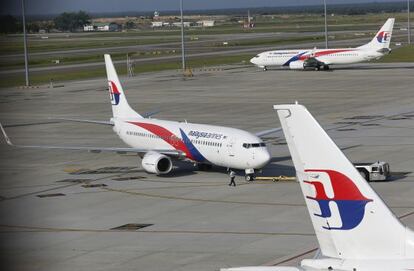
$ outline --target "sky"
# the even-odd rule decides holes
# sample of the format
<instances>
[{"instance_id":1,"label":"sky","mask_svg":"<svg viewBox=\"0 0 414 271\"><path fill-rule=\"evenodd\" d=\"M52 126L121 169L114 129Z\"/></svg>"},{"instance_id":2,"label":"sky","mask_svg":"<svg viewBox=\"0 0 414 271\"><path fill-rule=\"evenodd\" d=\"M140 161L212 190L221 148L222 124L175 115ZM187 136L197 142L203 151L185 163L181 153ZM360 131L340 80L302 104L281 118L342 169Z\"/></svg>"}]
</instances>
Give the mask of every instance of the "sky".
<instances>
[{"instance_id":1,"label":"sky","mask_svg":"<svg viewBox=\"0 0 414 271\"><path fill-rule=\"evenodd\" d=\"M83 10L88 12L97 13L103 12L148 11L152 11L179 10L179 0L25 0L27 14L32 15L56 14L64 12ZM212 9L235 8L260 7L315 5L322 4L323 0L183 0L185 9L191 10L198 9ZM0 0L1 9L0 14L21 14L21 0ZM328 4L358 3L371 2L401 2L401 0L326 0Z\"/></svg>"}]
</instances>

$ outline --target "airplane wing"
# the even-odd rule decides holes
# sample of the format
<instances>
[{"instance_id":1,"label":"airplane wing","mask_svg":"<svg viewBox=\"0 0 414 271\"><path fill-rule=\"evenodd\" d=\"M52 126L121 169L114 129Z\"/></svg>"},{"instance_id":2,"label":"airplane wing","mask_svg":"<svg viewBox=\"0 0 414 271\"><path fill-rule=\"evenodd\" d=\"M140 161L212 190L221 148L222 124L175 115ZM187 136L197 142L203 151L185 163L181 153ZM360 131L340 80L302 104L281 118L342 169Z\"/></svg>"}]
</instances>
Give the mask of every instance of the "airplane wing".
<instances>
[{"instance_id":1,"label":"airplane wing","mask_svg":"<svg viewBox=\"0 0 414 271\"><path fill-rule=\"evenodd\" d=\"M112 147L95 147L73 146L62 146L40 145L17 145L13 144L4 129L0 122L0 128L6 141L8 145L15 147L22 148L45 149L71 150L76 150L87 151L92 153L109 152L115 152L120 154L127 153L145 153L149 151L153 151L170 156L174 156L178 157L186 155L180 151L176 150L151 149L128 148Z\"/></svg>"},{"instance_id":2,"label":"airplane wing","mask_svg":"<svg viewBox=\"0 0 414 271\"><path fill-rule=\"evenodd\" d=\"M114 125L112 121L106 121L88 120L82 119L64 118L53 118L51 119L57 120L61 120L75 122L89 123L105 125L113 126Z\"/></svg>"},{"instance_id":3,"label":"airplane wing","mask_svg":"<svg viewBox=\"0 0 414 271\"><path fill-rule=\"evenodd\" d=\"M161 112L161 110L155 110L147 112L146 112L140 115L144 118L148 118Z\"/></svg>"},{"instance_id":4,"label":"airplane wing","mask_svg":"<svg viewBox=\"0 0 414 271\"><path fill-rule=\"evenodd\" d=\"M276 133L282 131L282 128L280 127L276 128L275 128L267 130L262 131L255 133L256 136L261 137L271 134Z\"/></svg>"},{"instance_id":5,"label":"airplane wing","mask_svg":"<svg viewBox=\"0 0 414 271\"><path fill-rule=\"evenodd\" d=\"M107 121L89 120L85 119L67 118L49 118L55 120L59 120L75 122L87 123L98 124L103 125L114 126L114 125L113 121ZM152 111L147 112L141 115L143 116L141 117L148 118L161 112L160 110L154 110Z\"/></svg>"}]
</instances>

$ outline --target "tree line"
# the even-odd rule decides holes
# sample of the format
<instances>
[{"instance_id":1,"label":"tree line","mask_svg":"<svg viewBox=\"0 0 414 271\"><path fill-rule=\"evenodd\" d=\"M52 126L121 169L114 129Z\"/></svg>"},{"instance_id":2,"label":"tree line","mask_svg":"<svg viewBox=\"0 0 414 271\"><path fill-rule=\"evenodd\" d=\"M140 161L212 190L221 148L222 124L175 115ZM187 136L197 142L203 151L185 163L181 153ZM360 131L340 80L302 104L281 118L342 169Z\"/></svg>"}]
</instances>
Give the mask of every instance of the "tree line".
<instances>
[{"instance_id":1,"label":"tree line","mask_svg":"<svg viewBox=\"0 0 414 271\"><path fill-rule=\"evenodd\" d=\"M92 21L90 15L83 11L77 12L65 12L56 17L51 21L39 21L27 22L26 28L28 32L38 32L42 29L48 32L53 29L56 29L62 31L68 31L73 32L82 29L84 25L88 24ZM0 17L0 33L7 34L14 33L18 33L23 31L22 22L16 18L10 15L4 15Z\"/></svg>"}]
</instances>

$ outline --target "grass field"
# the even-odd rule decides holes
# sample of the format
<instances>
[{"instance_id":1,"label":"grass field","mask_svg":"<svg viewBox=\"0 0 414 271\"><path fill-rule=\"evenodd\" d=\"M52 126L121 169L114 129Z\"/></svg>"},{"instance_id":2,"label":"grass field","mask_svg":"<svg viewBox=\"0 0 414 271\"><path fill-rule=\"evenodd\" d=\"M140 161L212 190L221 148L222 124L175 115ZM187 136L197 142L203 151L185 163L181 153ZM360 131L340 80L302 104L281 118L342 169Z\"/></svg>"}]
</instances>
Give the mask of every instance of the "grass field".
<instances>
[{"instance_id":1,"label":"grass field","mask_svg":"<svg viewBox=\"0 0 414 271\"><path fill-rule=\"evenodd\" d=\"M50 51L75 50L78 49L101 48L106 48L124 46L142 45L155 44L159 44L173 42L179 42L180 38L166 37L165 38L143 39L128 39L124 40L119 38L115 38L112 40L95 40L91 41L85 40L76 40L74 41L70 39L57 41L53 39L49 40L35 40L33 39L28 42L28 50L33 53L39 52ZM17 41L5 41L3 40L0 44L0 54L13 54L22 53L23 49L23 42L19 40Z\"/></svg>"},{"instance_id":2,"label":"grass field","mask_svg":"<svg viewBox=\"0 0 414 271\"><path fill-rule=\"evenodd\" d=\"M124 32L100 33L67 33L36 35L32 35L28 43L30 52L40 52L58 50L80 49L89 48L100 48L137 45L158 44L180 41L180 30L176 28L151 29ZM238 22L220 24L214 27L208 28L192 28L186 29L186 34L189 39L192 35L202 39L204 35L231 34L244 33L261 33L284 32L308 32L323 31L323 17L319 15L312 14L308 15L278 15L256 16L256 27L252 29L243 29ZM344 30L364 30L369 29L376 30L388 17L396 17L396 28L398 28L400 22L406 23L406 14L402 13L383 13L384 14L357 15L353 16L337 15L328 18L329 30L333 31ZM0 54L21 53L23 49L22 36L14 35L0 37ZM48 39L42 39L41 36L48 36Z\"/></svg>"},{"instance_id":3,"label":"grass field","mask_svg":"<svg viewBox=\"0 0 414 271\"><path fill-rule=\"evenodd\" d=\"M54 83L60 83L64 81L88 79L89 78L106 77L105 68L86 68L70 71L64 71L58 70L49 72L46 74L35 74L30 76L31 85L48 84L52 78ZM222 56L208 57L188 59L187 64L188 68L196 68L227 64L246 64L252 56L251 54L244 54L246 55ZM178 61L168 61L157 64L137 65L134 70L137 77L139 73L160 71L167 70L177 70L177 74L181 74L181 63ZM0 87L7 87L20 86L24 85L24 75L12 75L5 78L0 78ZM126 75L126 69L125 65L116 65L117 71L121 75Z\"/></svg>"},{"instance_id":4,"label":"grass field","mask_svg":"<svg viewBox=\"0 0 414 271\"><path fill-rule=\"evenodd\" d=\"M386 63L395 62L414 62L414 45L408 45L410 46L405 46L397 48L392 50L391 54L385 56L376 62Z\"/></svg>"},{"instance_id":5,"label":"grass field","mask_svg":"<svg viewBox=\"0 0 414 271\"><path fill-rule=\"evenodd\" d=\"M255 37L229 41L227 46L223 46L223 42L214 35L221 34L256 33L311 32L318 32L323 30L323 16L312 14L310 15L269 15L256 17L256 27L252 29L243 29L238 22L226 22L211 28L194 28L186 29L186 33L188 48L194 52L215 51L231 48L256 46L289 45L293 47L298 43L318 42L323 40L323 36L317 34L309 36L299 35L292 37L277 38L271 35L261 38ZM180 29L176 28L168 29L152 29L123 32L81 33L66 33L44 34L49 37L43 40L41 35L31 35L29 41L29 52L44 52L99 48L128 47L111 54L114 60L124 60L126 53L130 53L134 59L180 54L180 45L169 46L165 49L144 49L140 51L132 50L127 46L140 45L161 45L171 42L179 42ZM353 30L374 32L388 17L396 17L395 29L403 28L406 21L406 14L402 13L392 14L377 14L350 16L337 15L328 17L330 34L336 40L360 38L352 33L333 33L333 31ZM34 85L47 83L52 79L57 82L106 76L103 68L81 68L70 70L53 70L45 72L31 73L31 81ZM52 62L56 59L60 60L59 66L71 64L78 64L102 61L102 54L98 52L90 52L90 54L81 53L41 55L30 57L29 64L31 68L50 66L55 66ZM188 58L188 66L193 68L226 64L245 63L251 58L251 54L240 55L201 57L196 59ZM22 40L21 35L11 35L9 36L0 36L0 55L22 54ZM376 62L414 62L414 46L406 46L394 49L391 54L384 57ZM180 62L176 60L166 60L155 64L137 65L135 69L136 74L164 70L176 70L180 74ZM0 70L19 69L23 67L23 58L19 57L5 58L0 62ZM0 76L0 87L22 85L24 81L23 75ZM199 41L215 38L215 40L195 44L191 47L192 37ZM119 65L119 74L126 74L125 65ZM393 36L393 42L404 41L405 37ZM222 39L226 40L225 34Z\"/></svg>"},{"instance_id":6,"label":"grass field","mask_svg":"<svg viewBox=\"0 0 414 271\"><path fill-rule=\"evenodd\" d=\"M71 71L52 71L46 74L37 74L31 76L31 85L48 84L52 78L55 83L71 80L79 80L91 78L104 77L106 71L102 68L91 68L87 69L82 69ZM229 64L241 64L239 65L249 64L249 59L253 56L250 54L241 54L243 55L220 56L209 57L191 58L187 60L187 66L194 69L195 68L214 66ZM414 62L414 45L393 49L392 53L374 62L386 63L399 62ZM180 61L167 61L162 63L145 65L137 65L134 69L137 77L140 73L161 71L166 70L177 70L177 74L181 73L180 69L181 65ZM24 79L23 75L13 75L6 78L1 78L0 83L0 87L6 87L24 85ZM125 65L117 65L118 74L125 75L126 73L126 69ZM114 60L125 56L116 56L115 54ZM99 56L99 60L102 60L102 56Z\"/></svg>"}]
</instances>

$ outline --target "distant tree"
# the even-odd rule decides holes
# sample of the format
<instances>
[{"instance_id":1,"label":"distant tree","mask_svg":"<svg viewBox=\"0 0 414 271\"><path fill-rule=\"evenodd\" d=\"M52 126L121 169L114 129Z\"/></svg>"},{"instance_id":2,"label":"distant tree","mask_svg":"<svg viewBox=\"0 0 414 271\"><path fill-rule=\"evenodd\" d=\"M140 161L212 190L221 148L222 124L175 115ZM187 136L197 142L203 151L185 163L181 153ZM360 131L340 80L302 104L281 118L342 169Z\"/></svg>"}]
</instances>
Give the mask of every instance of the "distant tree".
<instances>
[{"instance_id":1,"label":"distant tree","mask_svg":"<svg viewBox=\"0 0 414 271\"><path fill-rule=\"evenodd\" d=\"M83 27L85 25L90 23L91 21L91 17L87 13L83 11L79 11L76 15L77 24L79 27Z\"/></svg>"},{"instance_id":2,"label":"distant tree","mask_svg":"<svg viewBox=\"0 0 414 271\"><path fill-rule=\"evenodd\" d=\"M125 28L128 29L134 29L136 25L135 24L133 21L127 21L125 24Z\"/></svg>"},{"instance_id":3,"label":"distant tree","mask_svg":"<svg viewBox=\"0 0 414 271\"><path fill-rule=\"evenodd\" d=\"M63 31L70 31L72 32L77 30L81 28L85 25L90 23L91 18L90 17L87 13L83 11L80 11L76 13L73 12L71 13L64 12L54 19L54 23L56 28Z\"/></svg>"},{"instance_id":4,"label":"distant tree","mask_svg":"<svg viewBox=\"0 0 414 271\"><path fill-rule=\"evenodd\" d=\"M47 32L51 32L49 31L55 28L54 22L49 20L50 21L43 21L39 22L39 27Z\"/></svg>"},{"instance_id":5,"label":"distant tree","mask_svg":"<svg viewBox=\"0 0 414 271\"><path fill-rule=\"evenodd\" d=\"M0 33L15 33L20 31L21 30L18 22L16 18L10 15L3 15L5 16L0 16Z\"/></svg>"},{"instance_id":6,"label":"distant tree","mask_svg":"<svg viewBox=\"0 0 414 271\"><path fill-rule=\"evenodd\" d=\"M39 32L40 28L40 26L39 22L30 22L28 23L27 24L27 31L30 33L35 33Z\"/></svg>"}]
</instances>

